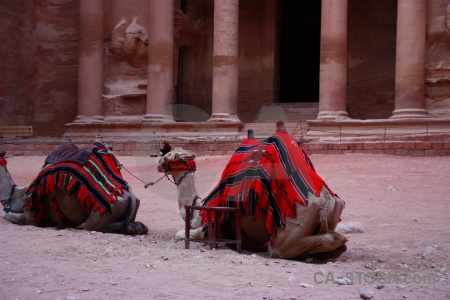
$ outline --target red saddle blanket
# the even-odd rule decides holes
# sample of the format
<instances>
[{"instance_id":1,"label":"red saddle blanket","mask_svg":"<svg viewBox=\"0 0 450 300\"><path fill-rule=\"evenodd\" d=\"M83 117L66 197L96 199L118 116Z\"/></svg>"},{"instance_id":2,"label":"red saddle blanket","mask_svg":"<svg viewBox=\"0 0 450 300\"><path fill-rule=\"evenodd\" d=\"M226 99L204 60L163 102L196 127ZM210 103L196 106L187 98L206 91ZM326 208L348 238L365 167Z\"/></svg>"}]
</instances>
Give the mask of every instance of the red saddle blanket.
<instances>
[{"instance_id":1,"label":"red saddle blanket","mask_svg":"<svg viewBox=\"0 0 450 300\"><path fill-rule=\"evenodd\" d=\"M286 223L286 216L296 218L295 202L307 206L309 191L319 197L322 187L325 183L316 172L309 157L299 144L286 132L280 131L260 143L255 143L255 139L246 139L235 152L229 161L222 174L220 181L207 197L203 201L204 206L240 207L254 219L260 219L262 210L267 213L266 229L271 234L278 228L284 228ZM221 223L228 217L222 214L218 225L220 230ZM206 226L206 213L202 211L202 217L203 225Z\"/></svg>"},{"instance_id":2,"label":"red saddle blanket","mask_svg":"<svg viewBox=\"0 0 450 300\"><path fill-rule=\"evenodd\" d=\"M97 211L102 215L106 212L111 211L111 205L117 202L117 196L124 196L124 190L129 190L129 186L124 180L117 166L117 162L115 158L102 143L96 143L92 146L81 149L70 143L65 143L59 147L47 157L45 164L26 192L26 202L29 210L35 212L35 217L38 222L43 222L45 199L48 197L53 209L57 212L62 221L66 221L64 215L59 208L57 202L52 199L56 190L65 191L70 194L76 195L77 202L84 208L87 213L93 210Z\"/></svg>"}]
</instances>

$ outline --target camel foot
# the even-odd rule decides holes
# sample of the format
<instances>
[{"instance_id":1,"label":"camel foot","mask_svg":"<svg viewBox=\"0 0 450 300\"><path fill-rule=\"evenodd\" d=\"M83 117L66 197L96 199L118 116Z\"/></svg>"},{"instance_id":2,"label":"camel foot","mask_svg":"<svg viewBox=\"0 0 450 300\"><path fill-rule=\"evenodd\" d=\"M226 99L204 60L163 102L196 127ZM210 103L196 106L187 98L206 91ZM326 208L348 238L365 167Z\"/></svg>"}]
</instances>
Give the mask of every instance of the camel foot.
<instances>
[{"instance_id":1,"label":"camel foot","mask_svg":"<svg viewBox=\"0 0 450 300\"><path fill-rule=\"evenodd\" d=\"M185 236L185 230L180 230L176 233L175 238L175 242L177 242L183 240L184 240Z\"/></svg>"},{"instance_id":2,"label":"camel foot","mask_svg":"<svg viewBox=\"0 0 450 300\"><path fill-rule=\"evenodd\" d=\"M204 238L203 234L202 227L199 228L191 230L190 231L189 237L191 238L198 239L202 239ZM175 238L175 242L186 239L185 238L185 230L180 230L176 233Z\"/></svg>"},{"instance_id":3,"label":"camel foot","mask_svg":"<svg viewBox=\"0 0 450 300\"><path fill-rule=\"evenodd\" d=\"M148 227L144 224L141 222L132 222L134 223L130 223L127 231L129 231L131 227L131 232L127 232L127 234L137 235L138 234L144 234L148 233Z\"/></svg>"},{"instance_id":4,"label":"camel foot","mask_svg":"<svg viewBox=\"0 0 450 300\"><path fill-rule=\"evenodd\" d=\"M84 230L84 223L79 225L78 225L73 228L75 229Z\"/></svg>"},{"instance_id":5,"label":"camel foot","mask_svg":"<svg viewBox=\"0 0 450 300\"><path fill-rule=\"evenodd\" d=\"M338 258L347 250L347 246L344 244L333 251L318 253L311 256L315 259L317 259L316 258L320 260L325 261L333 260Z\"/></svg>"}]
</instances>

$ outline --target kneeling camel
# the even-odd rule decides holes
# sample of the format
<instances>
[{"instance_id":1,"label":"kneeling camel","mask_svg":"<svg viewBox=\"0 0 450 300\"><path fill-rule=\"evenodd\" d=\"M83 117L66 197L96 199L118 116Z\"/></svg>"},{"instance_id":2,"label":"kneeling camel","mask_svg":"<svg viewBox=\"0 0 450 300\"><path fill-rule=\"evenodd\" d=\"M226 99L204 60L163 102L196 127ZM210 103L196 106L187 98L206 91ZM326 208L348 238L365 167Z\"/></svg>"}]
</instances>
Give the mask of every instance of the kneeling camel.
<instances>
[{"instance_id":1,"label":"kneeling camel","mask_svg":"<svg viewBox=\"0 0 450 300\"><path fill-rule=\"evenodd\" d=\"M195 154L178 148L164 155L159 161L158 170L172 176L177 186L180 215L185 219L185 206L189 205L202 206L228 206L241 208L241 224L242 244L244 249L267 249L272 257L293 259L308 255L322 259L338 258L346 249L346 237L335 231L344 207L344 201L334 194L320 177L316 174L311 162L306 154L290 135L285 132L278 133L261 143L243 143L231 158L222 175L222 179L206 198L202 199L198 196L195 185ZM191 237L200 238L204 236L205 215L195 209L190 219ZM228 216L222 215L218 223L222 235L230 238L234 222L227 220ZM183 239L185 234L183 229L176 233L176 239Z\"/></svg>"},{"instance_id":2,"label":"kneeling camel","mask_svg":"<svg viewBox=\"0 0 450 300\"><path fill-rule=\"evenodd\" d=\"M115 157L103 143L98 142L85 149L80 149L72 143L64 143L48 157L44 166L38 176L29 187L17 187L6 167L5 151L0 154L0 201L4 208L6 220L19 225L32 225L41 227L74 228L82 228L89 231L97 231L108 233L130 234L130 235L147 233L148 229L143 223L135 221L140 201L122 178Z\"/></svg>"}]
</instances>

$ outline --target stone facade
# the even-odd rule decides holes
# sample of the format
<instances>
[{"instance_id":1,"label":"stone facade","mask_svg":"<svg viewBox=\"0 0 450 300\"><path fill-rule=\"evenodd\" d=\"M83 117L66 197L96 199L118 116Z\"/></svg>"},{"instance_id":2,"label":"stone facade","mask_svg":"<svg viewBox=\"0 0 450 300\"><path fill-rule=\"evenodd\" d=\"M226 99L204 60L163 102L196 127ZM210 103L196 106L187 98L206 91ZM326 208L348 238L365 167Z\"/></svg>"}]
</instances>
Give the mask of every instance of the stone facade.
<instances>
[{"instance_id":1,"label":"stone facade","mask_svg":"<svg viewBox=\"0 0 450 300\"><path fill-rule=\"evenodd\" d=\"M302 1L252 0L170 0L164 1L132 0L28 0L24 1L0 1L0 34L3 38L0 50L3 75L0 79L0 126L15 125L32 125L36 136L60 137L65 134L132 132L183 131L182 124L203 131L239 131L247 123L274 121L260 115L262 111L280 109L280 104L315 104L319 111L308 124L317 135L330 124L360 126L362 131L367 129L367 120L385 120L388 127L396 119L424 119L438 119L444 131L450 119L450 0L322 0L320 5ZM414 81L404 74L414 74Z\"/></svg>"}]
</instances>

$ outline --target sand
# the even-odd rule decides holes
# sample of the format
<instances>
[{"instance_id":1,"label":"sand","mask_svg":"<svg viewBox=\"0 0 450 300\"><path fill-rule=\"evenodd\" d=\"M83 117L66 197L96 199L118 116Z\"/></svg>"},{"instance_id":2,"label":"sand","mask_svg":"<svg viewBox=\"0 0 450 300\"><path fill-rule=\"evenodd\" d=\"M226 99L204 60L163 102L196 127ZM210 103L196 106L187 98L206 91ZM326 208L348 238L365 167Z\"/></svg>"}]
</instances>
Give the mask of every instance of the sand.
<instances>
[{"instance_id":1,"label":"sand","mask_svg":"<svg viewBox=\"0 0 450 300\"><path fill-rule=\"evenodd\" d=\"M276 259L271 258L267 252L255 253L245 251L240 254L224 245L213 251L198 243L191 243L191 250L184 249L184 242L175 242L174 234L185 226L178 212L176 187L165 178L145 190L143 183L124 170L123 175L142 202L136 219L149 226L149 234L137 236L98 233L74 229L61 230L14 225L0 218L0 299L271 299L358 299L362 298L385 299L450 299L449 271L450 235L450 157L425 157L417 158L367 154L346 154L342 155L311 155L315 168L334 192L346 201L340 228L348 238L348 249L339 260L323 263ZM200 196L206 196L218 180L230 156L197 156L196 184ZM41 168L46 157L8 157L8 168L16 184L23 186L30 184ZM156 171L156 158L149 157L118 157L119 161L135 176L146 182L158 180L162 175Z\"/></svg>"}]
</instances>

